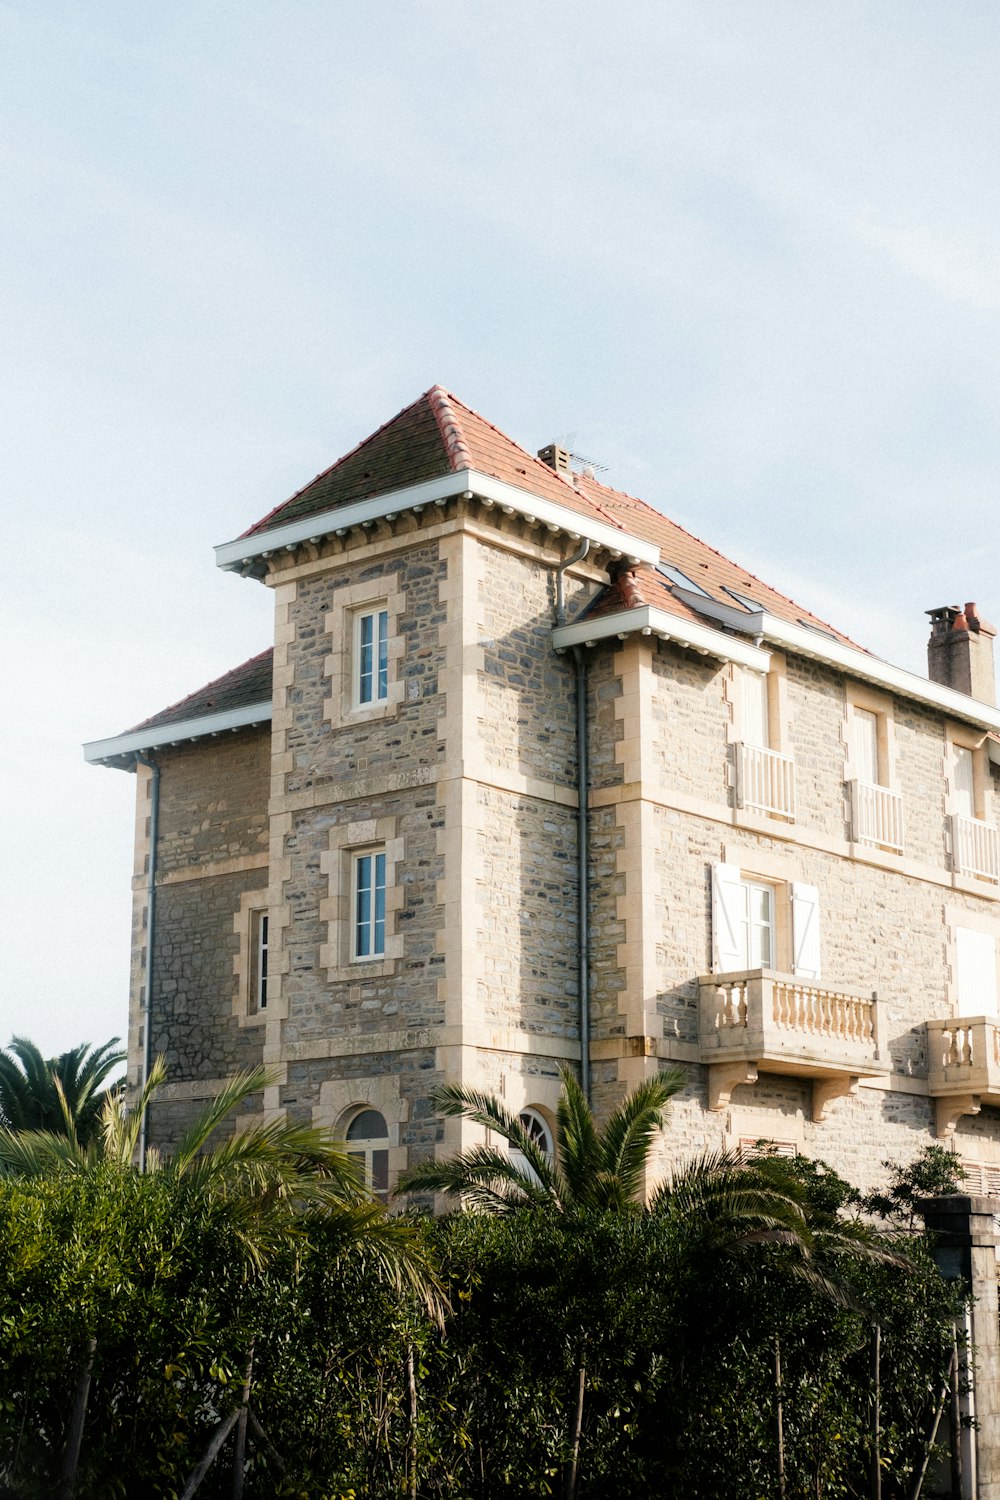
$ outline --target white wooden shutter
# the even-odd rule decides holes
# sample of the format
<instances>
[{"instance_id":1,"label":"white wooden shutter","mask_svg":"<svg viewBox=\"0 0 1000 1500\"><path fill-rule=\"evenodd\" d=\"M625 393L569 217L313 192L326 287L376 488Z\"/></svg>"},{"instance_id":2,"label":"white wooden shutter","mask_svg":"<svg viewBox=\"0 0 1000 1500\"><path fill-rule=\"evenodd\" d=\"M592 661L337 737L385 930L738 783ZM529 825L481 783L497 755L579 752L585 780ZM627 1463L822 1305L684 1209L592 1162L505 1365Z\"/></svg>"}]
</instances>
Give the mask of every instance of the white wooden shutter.
<instances>
[{"instance_id":1,"label":"white wooden shutter","mask_svg":"<svg viewBox=\"0 0 1000 1500\"><path fill-rule=\"evenodd\" d=\"M966 747L954 746L954 788L955 810L959 815L969 818L975 817L975 804L974 765L973 752Z\"/></svg>"},{"instance_id":2,"label":"white wooden shutter","mask_svg":"<svg viewBox=\"0 0 1000 1500\"><path fill-rule=\"evenodd\" d=\"M820 938L819 893L817 887L801 882L793 882L790 889L791 917L793 955L793 973L803 978L818 980L820 976Z\"/></svg>"},{"instance_id":3,"label":"white wooden shutter","mask_svg":"<svg viewBox=\"0 0 1000 1500\"><path fill-rule=\"evenodd\" d=\"M853 709L853 742L856 776L861 782L872 785L878 784L878 722L876 714L865 710Z\"/></svg>"},{"instance_id":4,"label":"white wooden shutter","mask_svg":"<svg viewBox=\"0 0 1000 1500\"><path fill-rule=\"evenodd\" d=\"M742 676L743 740L748 745L766 749L769 745L768 705L768 682L765 674L745 669Z\"/></svg>"},{"instance_id":5,"label":"white wooden shutter","mask_svg":"<svg viewBox=\"0 0 1000 1500\"><path fill-rule=\"evenodd\" d=\"M744 897L739 867L721 862L713 864L713 915L712 932L713 966L715 972L725 973L742 971L747 964L742 922Z\"/></svg>"},{"instance_id":6,"label":"white wooden shutter","mask_svg":"<svg viewBox=\"0 0 1000 1500\"><path fill-rule=\"evenodd\" d=\"M959 1015L997 1015L997 997L996 946L993 936L978 931L956 927L957 976Z\"/></svg>"}]
</instances>

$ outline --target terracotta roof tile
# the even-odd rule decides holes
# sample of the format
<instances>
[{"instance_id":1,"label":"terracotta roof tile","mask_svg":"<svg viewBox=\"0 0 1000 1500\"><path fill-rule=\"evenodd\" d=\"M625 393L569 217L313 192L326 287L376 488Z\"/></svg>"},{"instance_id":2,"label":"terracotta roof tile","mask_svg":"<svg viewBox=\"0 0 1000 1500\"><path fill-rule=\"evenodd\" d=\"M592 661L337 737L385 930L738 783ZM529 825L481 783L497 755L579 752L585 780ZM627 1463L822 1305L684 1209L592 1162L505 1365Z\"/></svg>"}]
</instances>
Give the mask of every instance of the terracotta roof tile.
<instances>
[{"instance_id":1,"label":"terracotta roof tile","mask_svg":"<svg viewBox=\"0 0 1000 1500\"><path fill-rule=\"evenodd\" d=\"M442 387L435 385L296 494L255 524L245 535L260 534L288 522L469 468L513 485L660 546L662 561L673 565L721 602L740 608L725 589L744 594L780 619L812 625L851 645L850 639L785 595L762 582L643 501L582 474L563 476L529 453ZM676 594L670 581L646 566L634 570L635 588L645 601L685 619L703 618ZM595 599L589 612L594 615L622 608L620 590Z\"/></svg>"},{"instance_id":2,"label":"terracotta roof tile","mask_svg":"<svg viewBox=\"0 0 1000 1500\"><path fill-rule=\"evenodd\" d=\"M439 386L434 386L301 490L252 526L244 535L256 535L293 520L470 468L620 528L624 523L602 507L598 498L580 494L573 484L519 446L489 422Z\"/></svg>"},{"instance_id":3,"label":"terracotta roof tile","mask_svg":"<svg viewBox=\"0 0 1000 1500\"><path fill-rule=\"evenodd\" d=\"M726 592L728 588L757 604L776 617L794 623L803 623L827 632L845 644L856 645L849 637L697 538L645 502L582 475L577 479L581 492L613 516L624 529L660 547L662 561L675 567L720 602L739 609L739 602ZM669 580L645 565L634 571L635 582L645 602L687 619L703 618L677 595ZM596 599L590 613L609 613L613 608Z\"/></svg>"},{"instance_id":4,"label":"terracotta roof tile","mask_svg":"<svg viewBox=\"0 0 1000 1500\"><path fill-rule=\"evenodd\" d=\"M272 673L273 649L268 649L169 707L136 725L126 733L178 723L186 720L269 701L272 695Z\"/></svg>"}]
</instances>

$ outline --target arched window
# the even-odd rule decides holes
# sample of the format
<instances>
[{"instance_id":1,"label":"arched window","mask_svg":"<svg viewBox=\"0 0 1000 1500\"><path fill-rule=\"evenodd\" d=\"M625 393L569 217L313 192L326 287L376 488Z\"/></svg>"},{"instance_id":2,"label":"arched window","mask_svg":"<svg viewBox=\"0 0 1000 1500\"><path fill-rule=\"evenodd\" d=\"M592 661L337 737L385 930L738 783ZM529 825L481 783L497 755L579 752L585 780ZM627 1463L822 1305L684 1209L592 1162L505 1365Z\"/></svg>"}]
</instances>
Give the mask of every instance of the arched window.
<instances>
[{"instance_id":1,"label":"arched window","mask_svg":"<svg viewBox=\"0 0 1000 1500\"><path fill-rule=\"evenodd\" d=\"M362 1167L367 1184L377 1196L384 1199L388 1196L389 1182L389 1140L387 1124L382 1114L374 1109L366 1108L356 1113L348 1125L346 1135L349 1159L358 1163Z\"/></svg>"},{"instance_id":2,"label":"arched window","mask_svg":"<svg viewBox=\"0 0 1000 1500\"><path fill-rule=\"evenodd\" d=\"M530 1139L551 1163L554 1157L552 1132L546 1120L538 1110L528 1107L519 1113L518 1120ZM512 1162L520 1169L535 1176L522 1152L512 1149L510 1153Z\"/></svg>"}]
</instances>

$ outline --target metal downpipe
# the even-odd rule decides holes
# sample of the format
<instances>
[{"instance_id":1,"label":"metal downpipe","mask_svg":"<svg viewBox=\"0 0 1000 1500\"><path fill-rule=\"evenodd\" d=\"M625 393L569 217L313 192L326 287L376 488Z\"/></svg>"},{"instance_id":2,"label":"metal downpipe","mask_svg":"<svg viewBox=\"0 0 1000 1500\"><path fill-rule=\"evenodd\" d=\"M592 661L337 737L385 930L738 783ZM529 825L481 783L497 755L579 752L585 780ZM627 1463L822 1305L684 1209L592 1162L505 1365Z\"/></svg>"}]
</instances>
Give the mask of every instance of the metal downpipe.
<instances>
[{"instance_id":1,"label":"metal downpipe","mask_svg":"<svg viewBox=\"0 0 1000 1500\"><path fill-rule=\"evenodd\" d=\"M583 648L577 645L573 649L576 680L576 711L578 808L578 913L579 967L578 981L580 1002L581 1087L589 1105L591 1098L589 947L589 881L588 876L589 820L587 717L587 667Z\"/></svg>"},{"instance_id":2,"label":"metal downpipe","mask_svg":"<svg viewBox=\"0 0 1000 1500\"><path fill-rule=\"evenodd\" d=\"M157 854L159 811L160 769L159 764L138 752L135 757L136 762L151 770L149 830L149 849L147 881L146 950L143 1013L143 1043L141 1081L140 1087L143 1095L148 1084L152 1059L152 985L154 966ZM139 1171L144 1172L146 1167L148 1128L148 1105L144 1102L140 1125L139 1146Z\"/></svg>"}]
</instances>

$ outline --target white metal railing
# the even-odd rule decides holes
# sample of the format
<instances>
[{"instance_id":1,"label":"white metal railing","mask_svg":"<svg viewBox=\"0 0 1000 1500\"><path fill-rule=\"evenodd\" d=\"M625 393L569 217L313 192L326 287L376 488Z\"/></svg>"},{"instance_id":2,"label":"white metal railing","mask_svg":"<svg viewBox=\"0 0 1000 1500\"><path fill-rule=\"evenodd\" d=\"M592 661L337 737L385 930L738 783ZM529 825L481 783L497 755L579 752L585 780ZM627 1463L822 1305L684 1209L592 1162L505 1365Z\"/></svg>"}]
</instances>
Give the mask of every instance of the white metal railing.
<instances>
[{"instance_id":1,"label":"white metal railing","mask_svg":"<svg viewBox=\"0 0 1000 1500\"><path fill-rule=\"evenodd\" d=\"M774 751L741 742L737 744L737 794L739 805L744 808L794 819L795 813L795 766L792 758Z\"/></svg>"},{"instance_id":2,"label":"white metal railing","mask_svg":"<svg viewBox=\"0 0 1000 1500\"><path fill-rule=\"evenodd\" d=\"M852 834L854 841L868 843L901 852L903 848L903 819L901 795L882 786L854 779L849 783L850 791Z\"/></svg>"},{"instance_id":3,"label":"white metal railing","mask_svg":"<svg viewBox=\"0 0 1000 1500\"><path fill-rule=\"evenodd\" d=\"M952 840L954 869L958 873L977 876L1000 883L1000 834L997 827L979 819L956 814L952 818Z\"/></svg>"}]
</instances>

